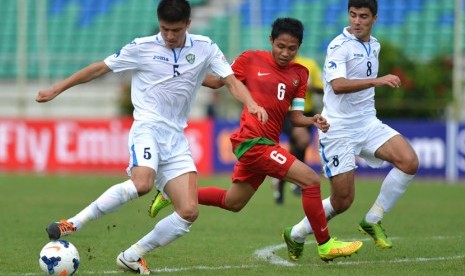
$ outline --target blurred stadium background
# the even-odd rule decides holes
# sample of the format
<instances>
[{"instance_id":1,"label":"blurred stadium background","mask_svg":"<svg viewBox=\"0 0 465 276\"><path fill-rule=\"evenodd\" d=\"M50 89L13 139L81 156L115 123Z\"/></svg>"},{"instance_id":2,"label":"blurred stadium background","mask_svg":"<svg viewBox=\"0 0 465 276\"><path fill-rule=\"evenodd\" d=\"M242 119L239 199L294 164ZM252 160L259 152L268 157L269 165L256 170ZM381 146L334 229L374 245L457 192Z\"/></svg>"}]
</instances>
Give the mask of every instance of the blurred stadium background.
<instances>
[{"instance_id":1,"label":"blurred stadium background","mask_svg":"<svg viewBox=\"0 0 465 276\"><path fill-rule=\"evenodd\" d=\"M91 63L105 58L136 37L151 35L157 30L156 11L157 0L3 0L1 4L0 49L0 171L78 171L90 166L96 169L123 170L127 161L125 136L131 120L127 119L128 75L109 74L100 80L74 88L50 103L38 104L34 101L36 93L41 89ZM462 122L465 118L463 77L464 27L463 0L379 0L379 20L375 25L373 35L382 41L382 73L393 72L402 76L404 88L396 92L379 90L377 105L381 118L393 121L395 127L409 138L420 156L423 175L443 178L453 181L465 177L465 127ZM230 61L246 49L269 49L268 38L272 21L278 16L290 16L303 20L306 30L300 54L315 59L322 67L327 43L347 25L347 0L191 0L193 15L190 32L209 36L218 44ZM192 129L189 133L202 172L213 173L229 170L235 159L229 152L227 135L237 124L240 107L226 94L202 89L192 113ZM316 145L312 146L309 163L317 166ZM102 159L102 148L110 152ZM213 120L211 110L215 110Z\"/></svg>"}]
</instances>

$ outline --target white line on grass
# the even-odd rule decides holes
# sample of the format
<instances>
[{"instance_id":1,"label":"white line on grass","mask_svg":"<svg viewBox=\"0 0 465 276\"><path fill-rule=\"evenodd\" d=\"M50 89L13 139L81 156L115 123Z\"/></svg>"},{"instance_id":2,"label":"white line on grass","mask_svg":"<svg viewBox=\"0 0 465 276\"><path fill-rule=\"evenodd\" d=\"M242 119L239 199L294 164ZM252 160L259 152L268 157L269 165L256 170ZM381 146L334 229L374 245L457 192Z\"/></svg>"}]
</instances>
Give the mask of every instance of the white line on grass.
<instances>
[{"instance_id":1,"label":"white line on grass","mask_svg":"<svg viewBox=\"0 0 465 276\"><path fill-rule=\"evenodd\" d=\"M254 256L259 259L274 265L291 267L294 266L309 266L307 265L315 266L328 265L323 263L319 264L315 263L316 264L299 264L288 261L276 255L275 251L286 248L285 242L280 244L274 245L259 249L254 252ZM465 254L460 256L456 256L444 257L442 256L426 258L426 257L411 258L392 260L368 261L339 261L330 263L330 265L343 265L348 266L365 264L388 263L400 263L419 262L436 261L453 260L465 258ZM185 271L206 270L217 270L240 269L256 268L261 266L259 265L252 265L230 266L226 265L224 266L200 266L184 267L170 268L168 267L152 269L152 273L172 273ZM117 274L122 273L122 270L103 271L83 271L79 270L80 275ZM10 274L8 275L23 275L28 276L43 275L43 273L34 273ZM428 239L445 239L451 237L437 236L435 237L431 237ZM315 244L315 241L308 241L304 244ZM372 239L362 239L362 241L369 241ZM392 237L393 240L401 238Z\"/></svg>"},{"instance_id":2,"label":"white line on grass","mask_svg":"<svg viewBox=\"0 0 465 276\"><path fill-rule=\"evenodd\" d=\"M238 269L242 269L255 268L260 266L258 265L250 265L232 266L227 265L223 266L199 266L185 267L171 268L165 267L163 268L151 269L151 274L156 273L170 273L187 271L204 270L217 270ZM101 271L84 271L78 270L78 275L90 275L115 274L119 274L124 272L123 270ZM45 275L42 273L25 273L20 275L30 276L41 275Z\"/></svg>"}]
</instances>

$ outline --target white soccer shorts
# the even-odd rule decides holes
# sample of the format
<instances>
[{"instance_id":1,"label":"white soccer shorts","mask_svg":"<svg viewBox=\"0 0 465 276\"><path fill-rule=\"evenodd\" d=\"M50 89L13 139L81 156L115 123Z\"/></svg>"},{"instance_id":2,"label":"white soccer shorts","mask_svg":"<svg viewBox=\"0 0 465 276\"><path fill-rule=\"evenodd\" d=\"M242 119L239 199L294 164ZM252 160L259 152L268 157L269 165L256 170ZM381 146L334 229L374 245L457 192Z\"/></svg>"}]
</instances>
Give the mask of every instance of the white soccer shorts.
<instances>
[{"instance_id":1,"label":"white soccer shorts","mask_svg":"<svg viewBox=\"0 0 465 276\"><path fill-rule=\"evenodd\" d=\"M372 123L365 127L358 129L352 130L342 137L332 138L324 134L319 131L320 136L319 145L319 151L324 175L328 178L357 168L356 161L357 156L365 160L370 167L377 168L383 165L384 161L374 156L376 150L394 136L399 134L397 131L377 119Z\"/></svg>"},{"instance_id":2,"label":"white soccer shorts","mask_svg":"<svg viewBox=\"0 0 465 276\"><path fill-rule=\"evenodd\" d=\"M136 166L145 166L154 169L157 174L154 185L167 199L168 197L164 192L164 188L168 181L181 175L188 172L197 172L195 164L190 151L188 141L183 132L175 131L166 127L159 123L155 123L135 121L132 126L129 134L128 145L130 156L129 165L127 169L128 176L131 176L131 169Z\"/></svg>"}]
</instances>

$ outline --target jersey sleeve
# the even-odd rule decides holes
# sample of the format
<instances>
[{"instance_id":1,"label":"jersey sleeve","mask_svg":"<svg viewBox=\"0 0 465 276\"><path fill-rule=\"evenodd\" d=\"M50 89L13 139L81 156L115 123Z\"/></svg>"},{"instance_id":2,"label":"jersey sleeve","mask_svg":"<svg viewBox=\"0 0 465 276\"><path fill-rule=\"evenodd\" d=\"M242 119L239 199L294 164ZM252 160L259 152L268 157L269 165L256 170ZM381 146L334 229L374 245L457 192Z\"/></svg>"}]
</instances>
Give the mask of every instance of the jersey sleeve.
<instances>
[{"instance_id":1,"label":"jersey sleeve","mask_svg":"<svg viewBox=\"0 0 465 276\"><path fill-rule=\"evenodd\" d=\"M326 81L330 82L335 79L340 78L347 78L346 70L346 66L348 51L345 46L337 45L333 46L329 45L328 49L327 56L325 63L325 69L324 67L325 72L324 76Z\"/></svg>"},{"instance_id":2,"label":"jersey sleeve","mask_svg":"<svg viewBox=\"0 0 465 276\"><path fill-rule=\"evenodd\" d=\"M233 74L233 72L231 66L228 62L226 58L220 49L217 44L212 42L211 46L209 47L212 47L212 53L210 65L211 71L222 78L224 78L228 76Z\"/></svg>"},{"instance_id":3,"label":"jersey sleeve","mask_svg":"<svg viewBox=\"0 0 465 276\"><path fill-rule=\"evenodd\" d=\"M248 52L243 52L242 54L235 59L232 65L233 70L236 77L236 78L242 82L244 82L246 78L245 68L248 63Z\"/></svg>"},{"instance_id":4,"label":"jersey sleeve","mask_svg":"<svg viewBox=\"0 0 465 276\"><path fill-rule=\"evenodd\" d=\"M139 49L135 39L114 54L107 57L104 61L107 66L114 72L119 72L127 70L137 69L139 65Z\"/></svg>"}]
</instances>

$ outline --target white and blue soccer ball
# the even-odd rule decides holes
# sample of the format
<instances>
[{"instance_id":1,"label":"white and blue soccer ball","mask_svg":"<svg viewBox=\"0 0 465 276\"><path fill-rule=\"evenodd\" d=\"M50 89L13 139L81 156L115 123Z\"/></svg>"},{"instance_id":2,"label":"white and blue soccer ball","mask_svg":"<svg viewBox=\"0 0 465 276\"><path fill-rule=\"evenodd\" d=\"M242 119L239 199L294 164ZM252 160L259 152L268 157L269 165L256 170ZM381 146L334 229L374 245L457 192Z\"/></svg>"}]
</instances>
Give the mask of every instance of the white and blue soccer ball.
<instances>
[{"instance_id":1,"label":"white and blue soccer ball","mask_svg":"<svg viewBox=\"0 0 465 276\"><path fill-rule=\"evenodd\" d=\"M39 265L42 271L49 275L59 275L63 276L70 275L74 274L77 270L80 263L80 259L78 251L75 246L71 243L67 241L63 240L55 240L57 241L52 241L46 244L42 249L39 256Z\"/></svg>"}]
</instances>

